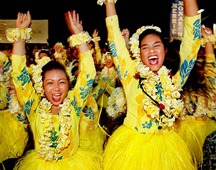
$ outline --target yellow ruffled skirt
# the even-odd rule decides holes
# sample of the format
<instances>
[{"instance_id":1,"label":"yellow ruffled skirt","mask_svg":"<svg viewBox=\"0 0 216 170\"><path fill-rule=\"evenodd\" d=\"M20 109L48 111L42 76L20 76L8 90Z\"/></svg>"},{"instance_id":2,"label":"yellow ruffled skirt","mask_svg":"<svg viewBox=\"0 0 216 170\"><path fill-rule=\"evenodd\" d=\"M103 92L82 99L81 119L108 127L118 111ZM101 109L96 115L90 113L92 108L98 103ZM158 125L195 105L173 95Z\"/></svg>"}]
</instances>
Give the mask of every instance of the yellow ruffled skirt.
<instances>
[{"instance_id":1,"label":"yellow ruffled skirt","mask_svg":"<svg viewBox=\"0 0 216 170\"><path fill-rule=\"evenodd\" d=\"M103 147L106 137L105 131L104 133L100 127L99 127L97 128L93 131L80 131L80 143L79 147L83 150L92 151L90 152L98 153L102 158L103 152Z\"/></svg>"},{"instance_id":2,"label":"yellow ruffled skirt","mask_svg":"<svg viewBox=\"0 0 216 170\"><path fill-rule=\"evenodd\" d=\"M100 156L98 156L94 153L78 149L78 151L72 156L68 158L64 158L61 160L49 162L39 158L39 157L35 150L31 150L27 152L25 156L18 160L17 164L15 166L14 170L102 170L102 161Z\"/></svg>"},{"instance_id":3,"label":"yellow ruffled skirt","mask_svg":"<svg viewBox=\"0 0 216 170\"><path fill-rule=\"evenodd\" d=\"M186 119L184 120L179 120L176 122L175 129L177 133L178 133L188 146L191 152L195 159L194 161L196 161L199 167L202 163L203 155L203 145L206 137L214 131L216 130L216 121L208 118L206 118L195 120L196 119L192 116L186 116Z\"/></svg>"},{"instance_id":4,"label":"yellow ruffled skirt","mask_svg":"<svg viewBox=\"0 0 216 170\"><path fill-rule=\"evenodd\" d=\"M175 131L170 131L166 133L161 132L153 134L142 134L134 130L127 128L124 124L117 129L109 139L104 152L104 170L194 170L197 168L194 164L189 150L185 142L181 138Z\"/></svg>"},{"instance_id":5,"label":"yellow ruffled skirt","mask_svg":"<svg viewBox=\"0 0 216 170\"><path fill-rule=\"evenodd\" d=\"M21 156L22 156L23 153L27 144L29 138L28 133L24 128L23 124L17 120L19 119L16 118L17 114L13 115L7 110L1 110L0 113L0 158L0 163L7 159L13 158L17 158Z\"/></svg>"}]
</instances>

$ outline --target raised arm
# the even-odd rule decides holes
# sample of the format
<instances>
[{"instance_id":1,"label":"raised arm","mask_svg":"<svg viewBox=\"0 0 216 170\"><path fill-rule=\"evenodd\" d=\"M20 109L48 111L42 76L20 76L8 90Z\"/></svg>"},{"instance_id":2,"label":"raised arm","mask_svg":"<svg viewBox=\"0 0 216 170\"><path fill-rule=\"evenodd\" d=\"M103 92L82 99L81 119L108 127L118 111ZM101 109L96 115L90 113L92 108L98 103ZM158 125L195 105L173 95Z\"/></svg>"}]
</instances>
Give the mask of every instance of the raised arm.
<instances>
[{"instance_id":1,"label":"raised arm","mask_svg":"<svg viewBox=\"0 0 216 170\"><path fill-rule=\"evenodd\" d=\"M31 24L31 16L29 10L26 14L18 13L17 19L16 22L16 29L13 29L13 31L7 33L7 38L10 40L14 41L11 60L12 64L12 71L11 75L13 79L13 84L14 84L18 100L27 114L28 115L34 115L35 103L36 102L37 103L39 98L38 98L36 94L29 75L26 65L25 46L26 41L30 40L31 36L31 30L29 27ZM16 34L16 36L15 37L13 32L14 30ZM32 107L32 106L34 102L34 107Z\"/></svg>"},{"instance_id":2,"label":"raised arm","mask_svg":"<svg viewBox=\"0 0 216 170\"><path fill-rule=\"evenodd\" d=\"M198 7L197 0L184 0L184 6L185 14L186 16L191 17L196 16L199 9Z\"/></svg>"},{"instance_id":3,"label":"raised arm","mask_svg":"<svg viewBox=\"0 0 216 170\"><path fill-rule=\"evenodd\" d=\"M114 57L114 63L117 69L118 76L123 85L126 85L132 79L132 75L128 73L135 67L133 65L134 63L131 58L130 54L127 48L125 40L123 37L121 30L119 26L119 23L116 11L115 5L113 2L113 0L109 0L107 1L106 2L106 25L108 33L108 40L110 49Z\"/></svg>"},{"instance_id":4,"label":"raised arm","mask_svg":"<svg viewBox=\"0 0 216 170\"><path fill-rule=\"evenodd\" d=\"M214 45L216 40L216 36L214 35L213 34L211 29L207 27L203 27L202 30L202 41L203 39L205 43L204 45L205 47L204 51L205 59L205 64L204 71L207 85L212 89L215 94L216 92L216 65L215 60Z\"/></svg>"},{"instance_id":5,"label":"raised arm","mask_svg":"<svg viewBox=\"0 0 216 170\"><path fill-rule=\"evenodd\" d=\"M69 30L72 35L68 40L70 44L71 48L76 46L79 50L80 60L79 68L80 72L75 86L73 90L70 95L72 102L71 102L75 110L77 115L80 116L81 111L83 108L85 104L87 98L90 93L94 79L96 74L96 70L94 64L92 55L87 45L87 42L91 40L91 38L88 33L83 31L83 28L82 23L79 19L79 15L74 11L70 12L65 13L65 17L67 25Z\"/></svg>"},{"instance_id":6,"label":"raised arm","mask_svg":"<svg viewBox=\"0 0 216 170\"><path fill-rule=\"evenodd\" d=\"M200 47L201 29L201 14L198 14L198 7L197 0L184 0L185 17L184 18L184 35L180 48L180 58L181 56L180 65L180 69L175 75L176 82L182 87L185 83L196 61L197 55Z\"/></svg>"}]
</instances>

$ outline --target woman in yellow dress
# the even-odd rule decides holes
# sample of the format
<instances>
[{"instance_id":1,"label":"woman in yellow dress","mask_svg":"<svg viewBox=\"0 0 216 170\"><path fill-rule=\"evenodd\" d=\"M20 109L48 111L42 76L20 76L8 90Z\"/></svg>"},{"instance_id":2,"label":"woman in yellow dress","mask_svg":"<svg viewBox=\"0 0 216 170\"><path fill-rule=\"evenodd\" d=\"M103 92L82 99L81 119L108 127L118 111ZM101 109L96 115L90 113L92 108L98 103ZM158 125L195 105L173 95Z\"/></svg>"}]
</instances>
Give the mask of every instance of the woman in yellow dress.
<instances>
[{"instance_id":1,"label":"woman in yellow dress","mask_svg":"<svg viewBox=\"0 0 216 170\"><path fill-rule=\"evenodd\" d=\"M120 30L114 2L111 0L106 1L106 24L108 31L108 40L111 51L114 57L114 62L125 92L127 103L127 111L123 125L116 130L109 139L105 148L104 155L104 170L132 170L136 169L159 170L187 170L196 169L196 165L193 161L189 148L179 135L175 132L173 124L182 111L184 106L182 100L180 100L180 94L181 88L184 84L195 62L200 45L201 31L201 25L200 14L197 14L198 8L196 0L184 0L185 18L184 37L182 41L180 53L181 61L179 70L173 77L170 73L170 70L163 66L165 58L169 51L166 47L161 34L161 28L154 26L145 26L141 27L134 33L130 39L131 50L138 59L132 60Z\"/></svg>"},{"instance_id":2,"label":"woman in yellow dress","mask_svg":"<svg viewBox=\"0 0 216 170\"><path fill-rule=\"evenodd\" d=\"M91 54L86 43L90 38L87 32L83 32L82 24L79 20L79 16L75 11L71 12L67 11L65 15L66 22L69 30L72 35L68 40L71 46L78 46L80 53L80 73L78 77L76 85L73 90L69 90L69 79L65 70L65 67L56 61L50 61L40 69L38 69L38 80L41 80L42 84L41 90L45 93L37 94L38 89L34 89L26 67L25 46L25 42L30 39L31 28L29 28L31 21L30 13L24 14L19 13L16 22L16 30L8 30L7 35L8 40L14 41L13 48L13 54L11 58L12 62L12 76L18 99L25 111L30 124L34 142L34 149L27 152L17 163L14 169L26 170L30 169L39 170L43 169L44 170L72 169L81 170L88 169L90 170L101 169L101 159L98 155L90 152L79 149L79 124L81 111L83 108L90 93L96 72Z\"/></svg>"},{"instance_id":3,"label":"woman in yellow dress","mask_svg":"<svg viewBox=\"0 0 216 170\"><path fill-rule=\"evenodd\" d=\"M0 65L2 69L1 68L0 81L0 136L1 134L0 143L0 163L8 159L17 158L21 157L24 152L27 145L29 139L28 128L28 122L25 114L24 111L18 101L11 79L11 71L12 71L10 62L8 58L4 53L0 52Z\"/></svg>"},{"instance_id":4,"label":"woman in yellow dress","mask_svg":"<svg viewBox=\"0 0 216 170\"><path fill-rule=\"evenodd\" d=\"M214 37L214 43L216 42L216 36L213 35L211 29L207 28L202 28L202 37L201 42L205 48L201 48L196 62L184 87L183 88L182 96L181 97L184 102L185 110L184 114L187 114L182 116L182 120L179 119L176 124L176 132L180 135L190 148L192 154L194 155L199 166L201 166L202 162L203 154L203 145L206 137L214 131L216 130L216 120L215 122L216 114L216 88L215 83L216 69L215 62L214 45L210 40L210 37Z\"/></svg>"}]
</instances>

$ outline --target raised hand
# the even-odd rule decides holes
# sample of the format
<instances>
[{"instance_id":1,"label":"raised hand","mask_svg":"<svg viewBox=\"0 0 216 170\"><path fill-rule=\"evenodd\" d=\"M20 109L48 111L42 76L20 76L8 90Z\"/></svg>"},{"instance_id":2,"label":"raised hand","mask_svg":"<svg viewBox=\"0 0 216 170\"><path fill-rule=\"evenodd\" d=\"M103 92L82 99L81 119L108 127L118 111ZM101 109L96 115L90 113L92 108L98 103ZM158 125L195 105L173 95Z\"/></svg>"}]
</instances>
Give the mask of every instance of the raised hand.
<instances>
[{"instance_id":1,"label":"raised hand","mask_svg":"<svg viewBox=\"0 0 216 170\"><path fill-rule=\"evenodd\" d=\"M23 29L29 27L31 24L31 16L29 11L26 12L28 13L20 13L20 11L17 15L16 26L16 28Z\"/></svg>"},{"instance_id":2,"label":"raised hand","mask_svg":"<svg viewBox=\"0 0 216 170\"><path fill-rule=\"evenodd\" d=\"M129 42L129 38L130 34L129 30L127 28L125 29L124 29L121 31L122 35L125 40L126 44L127 43Z\"/></svg>"},{"instance_id":3,"label":"raised hand","mask_svg":"<svg viewBox=\"0 0 216 170\"><path fill-rule=\"evenodd\" d=\"M93 39L94 38L98 37L99 31L96 30L98 29L95 29L92 35Z\"/></svg>"},{"instance_id":4,"label":"raised hand","mask_svg":"<svg viewBox=\"0 0 216 170\"><path fill-rule=\"evenodd\" d=\"M83 28L82 21L79 20L79 15L78 13L77 15L75 10L73 11L69 11L65 13L65 17L66 23L68 28L72 35L73 34L78 34L82 32L83 32Z\"/></svg>"}]
</instances>

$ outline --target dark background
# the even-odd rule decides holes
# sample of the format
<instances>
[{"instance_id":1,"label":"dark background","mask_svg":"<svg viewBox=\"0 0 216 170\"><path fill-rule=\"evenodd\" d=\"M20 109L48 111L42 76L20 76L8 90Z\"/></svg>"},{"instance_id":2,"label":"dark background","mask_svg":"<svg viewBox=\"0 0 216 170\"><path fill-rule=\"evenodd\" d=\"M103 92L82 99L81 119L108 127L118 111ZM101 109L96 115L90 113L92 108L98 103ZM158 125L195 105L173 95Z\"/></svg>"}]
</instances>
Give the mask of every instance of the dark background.
<instances>
[{"instance_id":1,"label":"dark background","mask_svg":"<svg viewBox=\"0 0 216 170\"><path fill-rule=\"evenodd\" d=\"M90 35L93 33L94 29L98 29L101 39L100 44L103 46L106 41L107 33L105 23L105 6L101 6L97 5L97 0L77 0L65 1L67 0L53 1L49 2L44 0L31 1L25 2L26 1L13 2L5 0L1 0L4 2L0 2L0 19L16 19L17 12L25 12L29 10L32 16L32 19L49 19L49 44L52 45L58 42L62 42L63 44L67 44L67 39L70 35L66 25L64 17L64 13L69 10L76 10L80 14L80 18L83 22L84 30L88 31ZM169 36L169 34L170 4L171 6L170 0L118 0L116 4L117 13L119 17L119 21L121 29L125 28L129 28L131 36L135 32L137 28L143 25L156 25L160 27L166 36ZM216 11L215 0L198 0L198 4L200 9L206 9L202 14L202 24L204 24L212 29L213 29L212 25L216 22Z\"/></svg>"}]
</instances>

